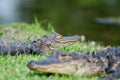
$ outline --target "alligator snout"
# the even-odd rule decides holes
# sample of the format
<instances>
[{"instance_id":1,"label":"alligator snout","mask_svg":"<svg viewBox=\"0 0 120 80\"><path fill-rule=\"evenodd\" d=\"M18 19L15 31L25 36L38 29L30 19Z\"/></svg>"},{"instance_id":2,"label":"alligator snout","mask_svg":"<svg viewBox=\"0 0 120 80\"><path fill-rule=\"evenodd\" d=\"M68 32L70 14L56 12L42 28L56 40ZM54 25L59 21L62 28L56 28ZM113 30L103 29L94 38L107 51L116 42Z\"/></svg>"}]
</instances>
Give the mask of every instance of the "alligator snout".
<instances>
[{"instance_id":1,"label":"alligator snout","mask_svg":"<svg viewBox=\"0 0 120 80\"><path fill-rule=\"evenodd\" d=\"M31 60L27 65L30 69L34 69L35 63L35 61Z\"/></svg>"},{"instance_id":2,"label":"alligator snout","mask_svg":"<svg viewBox=\"0 0 120 80\"><path fill-rule=\"evenodd\" d=\"M78 41L80 38L80 36L78 35L73 35L75 36L70 36L61 38L57 40L58 42L62 43L66 43Z\"/></svg>"}]
</instances>

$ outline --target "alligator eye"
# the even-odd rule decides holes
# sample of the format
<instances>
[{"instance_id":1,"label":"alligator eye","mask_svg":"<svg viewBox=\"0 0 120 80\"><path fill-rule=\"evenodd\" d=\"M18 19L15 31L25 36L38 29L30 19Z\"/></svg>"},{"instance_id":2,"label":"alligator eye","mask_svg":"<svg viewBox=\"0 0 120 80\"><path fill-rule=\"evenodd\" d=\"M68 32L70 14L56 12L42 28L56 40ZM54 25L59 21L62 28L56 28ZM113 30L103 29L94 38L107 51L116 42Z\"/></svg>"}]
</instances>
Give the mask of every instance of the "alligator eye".
<instances>
[{"instance_id":1,"label":"alligator eye","mask_svg":"<svg viewBox=\"0 0 120 80\"><path fill-rule=\"evenodd\" d=\"M46 41L47 46L48 45L51 45L53 43L50 41Z\"/></svg>"},{"instance_id":2,"label":"alligator eye","mask_svg":"<svg viewBox=\"0 0 120 80\"><path fill-rule=\"evenodd\" d=\"M72 59L72 56L70 56L67 54L62 54L58 56L58 59L61 60L68 60Z\"/></svg>"},{"instance_id":3,"label":"alligator eye","mask_svg":"<svg viewBox=\"0 0 120 80\"><path fill-rule=\"evenodd\" d=\"M69 56L66 54L61 54L62 57Z\"/></svg>"},{"instance_id":4,"label":"alligator eye","mask_svg":"<svg viewBox=\"0 0 120 80\"><path fill-rule=\"evenodd\" d=\"M57 35L56 38L58 39L62 37L62 35Z\"/></svg>"}]
</instances>

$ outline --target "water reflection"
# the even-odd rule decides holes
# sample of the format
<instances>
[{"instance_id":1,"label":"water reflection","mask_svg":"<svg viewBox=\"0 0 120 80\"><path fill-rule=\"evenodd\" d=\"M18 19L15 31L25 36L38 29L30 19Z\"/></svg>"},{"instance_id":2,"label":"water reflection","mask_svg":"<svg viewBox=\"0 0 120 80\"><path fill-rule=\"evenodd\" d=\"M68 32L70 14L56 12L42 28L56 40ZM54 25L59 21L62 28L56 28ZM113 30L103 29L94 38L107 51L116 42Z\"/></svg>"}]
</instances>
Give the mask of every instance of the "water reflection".
<instances>
[{"instance_id":1,"label":"water reflection","mask_svg":"<svg viewBox=\"0 0 120 80\"><path fill-rule=\"evenodd\" d=\"M7 23L14 22L19 20L19 18L17 10L19 4L19 0L0 0L0 23Z\"/></svg>"},{"instance_id":2,"label":"water reflection","mask_svg":"<svg viewBox=\"0 0 120 80\"><path fill-rule=\"evenodd\" d=\"M120 36L119 38L120 31L120 27L119 25L115 25L97 24L95 21L95 19L99 18L103 18L116 17L116 18L120 16L120 1L118 0L77 0L57 0L59 1L53 0L23 0L0 0L0 23L7 23L19 21L20 22L25 22L30 23L34 22L34 17L37 17L39 22L44 20L46 22L42 25L46 26L47 24L47 22L51 22L57 32L65 35L80 34L81 34L85 35L87 40L103 41L106 45L120 45ZM100 22L100 19L99 20Z\"/></svg>"}]
</instances>

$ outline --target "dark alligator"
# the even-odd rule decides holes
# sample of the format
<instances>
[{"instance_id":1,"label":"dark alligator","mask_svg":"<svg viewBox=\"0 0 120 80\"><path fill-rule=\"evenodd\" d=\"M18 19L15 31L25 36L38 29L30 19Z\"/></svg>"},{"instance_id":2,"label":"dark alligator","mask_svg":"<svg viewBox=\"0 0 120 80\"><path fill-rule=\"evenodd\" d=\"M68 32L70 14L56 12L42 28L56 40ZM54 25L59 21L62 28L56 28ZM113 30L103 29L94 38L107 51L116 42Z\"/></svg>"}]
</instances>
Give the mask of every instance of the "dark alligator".
<instances>
[{"instance_id":1,"label":"dark alligator","mask_svg":"<svg viewBox=\"0 0 120 80\"><path fill-rule=\"evenodd\" d=\"M68 74L77 75L84 75L89 76L98 74L101 75L101 80L112 80L116 78L120 78L120 46L116 47L113 47L98 51L92 52L93 53L88 52L84 53L86 52L81 52L77 53L73 52L64 52L54 51L52 55L53 56L51 56L47 59L39 61L33 61L33 60L29 62L27 66L32 70L40 72L53 73L66 74L70 75Z\"/></svg>"},{"instance_id":2,"label":"dark alligator","mask_svg":"<svg viewBox=\"0 0 120 80\"><path fill-rule=\"evenodd\" d=\"M28 43L19 41L11 40L0 38L0 54L5 55L9 54L13 56L16 55L22 54L37 53L49 53L53 51L58 49L59 48L63 46L66 46L79 40L80 38L81 37L77 35L65 37L55 32L54 33L43 36L40 38L36 40L31 41Z\"/></svg>"}]
</instances>

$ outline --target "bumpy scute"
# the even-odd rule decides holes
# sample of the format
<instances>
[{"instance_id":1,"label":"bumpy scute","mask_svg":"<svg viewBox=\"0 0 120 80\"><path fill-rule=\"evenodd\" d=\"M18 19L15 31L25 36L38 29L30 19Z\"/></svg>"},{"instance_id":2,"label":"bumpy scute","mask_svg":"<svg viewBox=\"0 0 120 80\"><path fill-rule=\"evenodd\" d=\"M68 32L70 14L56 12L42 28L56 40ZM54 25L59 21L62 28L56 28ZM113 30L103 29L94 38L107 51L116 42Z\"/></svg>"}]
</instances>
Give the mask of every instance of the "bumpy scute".
<instances>
[{"instance_id":1,"label":"bumpy scute","mask_svg":"<svg viewBox=\"0 0 120 80\"><path fill-rule=\"evenodd\" d=\"M8 54L13 56L16 55L22 54L26 54L30 53L30 48L27 43L19 41L11 40L0 38L0 54L4 55L8 55Z\"/></svg>"}]
</instances>

